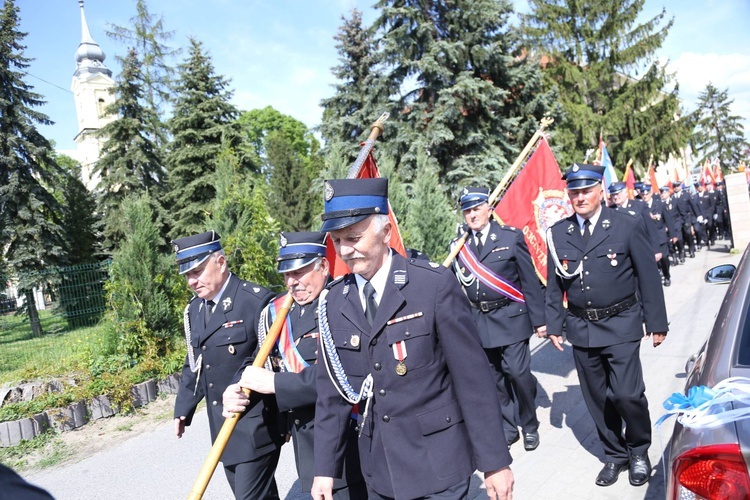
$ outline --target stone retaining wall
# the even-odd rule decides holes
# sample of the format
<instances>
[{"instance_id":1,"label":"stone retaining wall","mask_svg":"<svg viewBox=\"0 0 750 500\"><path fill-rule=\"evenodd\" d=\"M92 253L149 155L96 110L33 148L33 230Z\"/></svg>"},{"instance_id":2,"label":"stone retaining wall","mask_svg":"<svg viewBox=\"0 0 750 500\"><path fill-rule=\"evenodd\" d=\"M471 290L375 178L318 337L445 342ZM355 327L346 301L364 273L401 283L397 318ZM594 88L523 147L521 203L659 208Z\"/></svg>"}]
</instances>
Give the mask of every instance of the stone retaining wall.
<instances>
[{"instance_id":1,"label":"stone retaining wall","mask_svg":"<svg viewBox=\"0 0 750 500\"><path fill-rule=\"evenodd\" d=\"M93 398L88 401L79 401L66 407L47 410L32 417L13 421L0 423L0 447L7 447L16 445L23 440L29 440L45 432L51 428L58 432L70 431L83 426L90 421L113 416L118 411L112 406L108 396L102 395ZM155 400L159 394L176 394L179 386L180 376L175 374L163 380L149 380L133 386L130 391L133 407L141 407Z\"/></svg>"}]
</instances>

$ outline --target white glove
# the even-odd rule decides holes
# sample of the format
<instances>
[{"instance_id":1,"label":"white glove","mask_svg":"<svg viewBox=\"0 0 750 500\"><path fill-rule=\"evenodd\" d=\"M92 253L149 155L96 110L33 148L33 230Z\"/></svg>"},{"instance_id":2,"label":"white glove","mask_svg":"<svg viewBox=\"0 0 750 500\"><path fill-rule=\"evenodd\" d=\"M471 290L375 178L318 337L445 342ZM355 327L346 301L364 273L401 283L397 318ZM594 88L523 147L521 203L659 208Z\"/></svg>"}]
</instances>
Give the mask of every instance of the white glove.
<instances>
[{"instance_id":1,"label":"white glove","mask_svg":"<svg viewBox=\"0 0 750 500\"><path fill-rule=\"evenodd\" d=\"M702 215L697 217L697 221L702 224L704 223L704 219Z\"/></svg>"}]
</instances>

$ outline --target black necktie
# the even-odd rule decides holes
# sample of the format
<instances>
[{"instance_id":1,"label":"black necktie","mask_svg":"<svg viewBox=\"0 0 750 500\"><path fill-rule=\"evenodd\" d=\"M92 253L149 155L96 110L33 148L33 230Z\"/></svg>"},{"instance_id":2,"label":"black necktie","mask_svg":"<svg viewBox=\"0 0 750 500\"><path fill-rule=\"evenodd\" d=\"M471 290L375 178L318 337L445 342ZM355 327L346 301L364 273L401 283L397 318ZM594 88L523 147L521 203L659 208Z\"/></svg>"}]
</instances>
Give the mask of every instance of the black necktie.
<instances>
[{"instance_id":1,"label":"black necktie","mask_svg":"<svg viewBox=\"0 0 750 500\"><path fill-rule=\"evenodd\" d=\"M476 246L479 254L480 253L481 253L483 249L482 235L480 232L476 232L478 233L475 233L476 241Z\"/></svg>"},{"instance_id":2,"label":"black necktie","mask_svg":"<svg viewBox=\"0 0 750 500\"><path fill-rule=\"evenodd\" d=\"M368 280L364 286L363 290L365 299L365 316L370 326L372 326L376 315L378 306L374 296L375 292L374 288Z\"/></svg>"},{"instance_id":3,"label":"black necktie","mask_svg":"<svg viewBox=\"0 0 750 500\"><path fill-rule=\"evenodd\" d=\"M213 312L214 312L215 304L213 301L209 300L210 301L206 301L205 320L205 325L207 325Z\"/></svg>"},{"instance_id":4,"label":"black necktie","mask_svg":"<svg viewBox=\"0 0 750 500\"><path fill-rule=\"evenodd\" d=\"M582 236L583 236L584 243L588 244L591 234L590 229L591 223L589 219L585 219L584 222L584 227Z\"/></svg>"}]
</instances>

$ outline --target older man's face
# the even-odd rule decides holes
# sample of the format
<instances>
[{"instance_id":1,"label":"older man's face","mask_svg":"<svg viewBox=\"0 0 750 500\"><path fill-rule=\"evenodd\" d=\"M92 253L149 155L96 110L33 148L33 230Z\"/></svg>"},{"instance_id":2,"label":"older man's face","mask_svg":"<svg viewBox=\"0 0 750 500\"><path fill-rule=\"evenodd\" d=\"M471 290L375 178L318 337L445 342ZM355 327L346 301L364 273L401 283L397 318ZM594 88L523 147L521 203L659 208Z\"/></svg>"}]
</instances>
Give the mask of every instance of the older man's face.
<instances>
[{"instance_id":1,"label":"older man's face","mask_svg":"<svg viewBox=\"0 0 750 500\"><path fill-rule=\"evenodd\" d=\"M335 250L338 255L347 265L352 272L370 280L383 265L388 255L391 227L390 221L386 223L379 231L376 230L378 225L373 215L351 226L330 233Z\"/></svg>"},{"instance_id":2,"label":"older man's face","mask_svg":"<svg viewBox=\"0 0 750 500\"><path fill-rule=\"evenodd\" d=\"M219 292L223 286L228 276L228 269L225 256L221 254L212 254L205 261L195 268L185 273L188 285L195 293L199 297L203 299L213 299Z\"/></svg>"},{"instance_id":3,"label":"older man's face","mask_svg":"<svg viewBox=\"0 0 750 500\"><path fill-rule=\"evenodd\" d=\"M472 231L478 232L482 230L489 222L492 210L490 206L486 201L477 206L462 211L465 221Z\"/></svg>"},{"instance_id":4,"label":"older man's face","mask_svg":"<svg viewBox=\"0 0 750 500\"><path fill-rule=\"evenodd\" d=\"M314 301L322 291L325 286L328 275L328 261L324 257L322 260L312 263L297 270L283 273L285 284L288 290L292 295L295 302L300 305L305 305Z\"/></svg>"}]
</instances>

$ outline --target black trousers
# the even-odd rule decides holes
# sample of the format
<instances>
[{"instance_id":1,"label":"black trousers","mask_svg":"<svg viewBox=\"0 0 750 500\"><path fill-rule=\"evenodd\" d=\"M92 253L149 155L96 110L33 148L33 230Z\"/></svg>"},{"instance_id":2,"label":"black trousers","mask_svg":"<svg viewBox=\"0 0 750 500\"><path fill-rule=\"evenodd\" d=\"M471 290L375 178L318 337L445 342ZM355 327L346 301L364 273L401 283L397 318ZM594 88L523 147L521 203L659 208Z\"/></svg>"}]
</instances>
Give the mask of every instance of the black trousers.
<instances>
[{"instance_id":1,"label":"black trousers","mask_svg":"<svg viewBox=\"0 0 750 500\"><path fill-rule=\"evenodd\" d=\"M692 223L688 222L683 224L682 229L682 237L683 244L679 247L680 254L680 258L684 260L685 253L684 248L684 244L687 243L689 248L689 251L692 255L695 251L695 240L692 231Z\"/></svg>"},{"instance_id":2,"label":"black trousers","mask_svg":"<svg viewBox=\"0 0 750 500\"><path fill-rule=\"evenodd\" d=\"M668 256L671 246L668 242L664 244L660 245L660 250L662 254L662 258L658 261L658 265L662 272L663 277L666 279L671 279L670 270L670 264Z\"/></svg>"},{"instance_id":3,"label":"black trousers","mask_svg":"<svg viewBox=\"0 0 750 500\"><path fill-rule=\"evenodd\" d=\"M639 353L641 340L599 348L584 348L574 346L573 355L585 403L594 421L605 452L606 461L621 464L628 463L631 455L645 455L651 443L651 425Z\"/></svg>"},{"instance_id":4,"label":"black trousers","mask_svg":"<svg viewBox=\"0 0 750 500\"><path fill-rule=\"evenodd\" d=\"M462 500L468 498L471 477L452 487L444 491L428 495L414 500ZM369 500L394 500L393 497L384 496L371 489L368 484L367 492Z\"/></svg>"},{"instance_id":5,"label":"black trousers","mask_svg":"<svg viewBox=\"0 0 750 500\"><path fill-rule=\"evenodd\" d=\"M280 448L255 460L228 466L224 466L226 477L237 500L276 500L280 498L274 476L280 455Z\"/></svg>"},{"instance_id":6,"label":"black trousers","mask_svg":"<svg viewBox=\"0 0 750 500\"><path fill-rule=\"evenodd\" d=\"M519 423L524 433L537 432L539 425L536 410L537 381L531 372L530 366L531 358L529 343L529 339L506 346L485 349L486 354L496 374L496 382L503 415L505 436L508 441L514 440L518 433L514 417L515 411L513 393L518 406Z\"/></svg>"}]
</instances>

